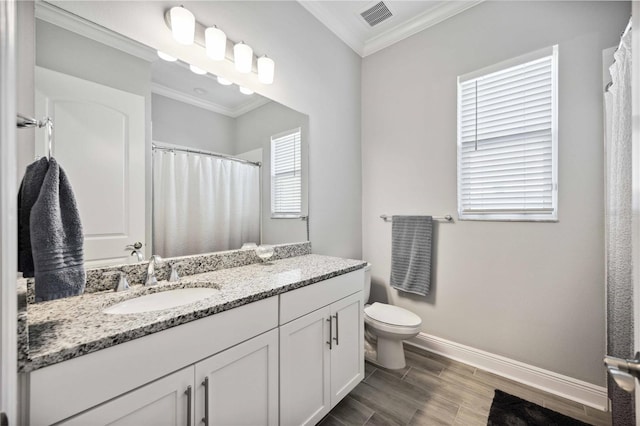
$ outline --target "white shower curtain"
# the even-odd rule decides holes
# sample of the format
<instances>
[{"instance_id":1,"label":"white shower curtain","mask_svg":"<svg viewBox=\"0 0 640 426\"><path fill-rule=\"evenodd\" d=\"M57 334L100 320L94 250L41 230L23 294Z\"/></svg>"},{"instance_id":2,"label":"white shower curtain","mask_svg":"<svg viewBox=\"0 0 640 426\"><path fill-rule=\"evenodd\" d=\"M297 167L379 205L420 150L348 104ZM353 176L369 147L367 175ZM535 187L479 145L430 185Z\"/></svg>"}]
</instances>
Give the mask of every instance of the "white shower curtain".
<instances>
[{"instance_id":1,"label":"white shower curtain","mask_svg":"<svg viewBox=\"0 0 640 426\"><path fill-rule=\"evenodd\" d=\"M154 252L164 257L170 257L240 248L244 242L259 242L260 230L260 168L254 165L207 155L157 149L153 151L153 244Z\"/></svg>"},{"instance_id":2,"label":"white shower curtain","mask_svg":"<svg viewBox=\"0 0 640 426\"><path fill-rule=\"evenodd\" d=\"M614 55L615 61L610 68L612 83L605 95L606 116L605 121L605 162L606 190L605 223L607 297L607 354L623 358L634 358L633 326L632 233L632 160L631 93L631 33L629 29L623 36L619 47ZM635 425L633 418L634 406L633 398L617 387L609 380L609 396L612 402L613 425Z\"/></svg>"}]
</instances>

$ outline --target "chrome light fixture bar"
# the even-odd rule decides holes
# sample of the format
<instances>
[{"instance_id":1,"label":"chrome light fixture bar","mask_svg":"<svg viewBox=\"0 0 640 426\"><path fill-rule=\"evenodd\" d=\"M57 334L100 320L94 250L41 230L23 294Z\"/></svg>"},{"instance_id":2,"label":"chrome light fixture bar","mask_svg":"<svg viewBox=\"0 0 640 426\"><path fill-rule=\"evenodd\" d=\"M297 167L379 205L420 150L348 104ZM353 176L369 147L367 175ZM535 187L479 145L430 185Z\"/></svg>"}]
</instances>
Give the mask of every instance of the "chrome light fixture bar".
<instances>
[{"instance_id":1,"label":"chrome light fixture bar","mask_svg":"<svg viewBox=\"0 0 640 426\"><path fill-rule=\"evenodd\" d=\"M251 47L243 41L237 43L227 38L225 33L215 26L206 27L197 21L194 16L192 27L189 15L194 15L183 7L179 6L170 9L165 12L165 23L172 32L176 41L184 45L195 44L205 48L207 56L214 60L222 60L227 59L234 63L236 70L242 73L249 73L254 72L258 74L258 80L264 84L272 84L274 78L275 62L265 55L256 58ZM189 43L189 34L193 34L193 41ZM175 21L171 20L176 16Z\"/></svg>"}]
</instances>

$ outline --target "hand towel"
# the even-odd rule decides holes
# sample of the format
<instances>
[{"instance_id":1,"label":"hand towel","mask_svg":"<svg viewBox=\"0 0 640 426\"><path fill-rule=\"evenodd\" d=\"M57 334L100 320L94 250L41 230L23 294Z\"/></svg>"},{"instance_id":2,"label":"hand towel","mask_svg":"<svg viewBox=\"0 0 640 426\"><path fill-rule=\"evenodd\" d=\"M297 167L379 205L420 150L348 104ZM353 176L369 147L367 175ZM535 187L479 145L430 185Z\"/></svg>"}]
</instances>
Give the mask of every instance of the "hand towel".
<instances>
[{"instance_id":1,"label":"hand towel","mask_svg":"<svg viewBox=\"0 0 640 426\"><path fill-rule=\"evenodd\" d=\"M30 233L35 272L35 291L36 301L43 301L78 295L84 292L86 277L83 260L83 231L74 195L66 174L54 158L51 158L38 198L32 208L30 220Z\"/></svg>"},{"instance_id":2,"label":"hand towel","mask_svg":"<svg viewBox=\"0 0 640 426\"><path fill-rule=\"evenodd\" d=\"M24 277L34 277L34 265L32 251L30 232L30 217L32 208L38 197L46 174L49 167L49 163L48 158L42 157L27 167L18 192L18 271L22 272Z\"/></svg>"},{"instance_id":3,"label":"hand towel","mask_svg":"<svg viewBox=\"0 0 640 426\"><path fill-rule=\"evenodd\" d=\"M424 296L429 293L431 280L432 248L433 221L431 216L392 216L392 257L390 285L399 290Z\"/></svg>"}]
</instances>

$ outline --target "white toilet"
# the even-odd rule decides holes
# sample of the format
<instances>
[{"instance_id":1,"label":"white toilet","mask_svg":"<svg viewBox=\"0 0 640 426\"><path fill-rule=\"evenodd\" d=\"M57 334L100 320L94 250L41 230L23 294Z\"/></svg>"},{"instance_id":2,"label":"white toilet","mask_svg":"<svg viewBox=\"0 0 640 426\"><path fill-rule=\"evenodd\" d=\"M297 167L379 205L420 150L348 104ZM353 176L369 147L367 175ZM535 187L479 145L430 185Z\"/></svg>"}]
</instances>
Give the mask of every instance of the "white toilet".
<instances>
[{"instance_id":1,"label":"white toilet","mask_svg":"<svg viewBox=\"0 0 640 426\"><path fill-rule=\"evenodd\" d=\"M368 360L387 369L397 369L404 368L406 364L402 341L414 337L419 333L422 320L417 314L400 307L376 302L370 305L365 304L364 315L366 343L365 353ZM365 268L365 277L364 298L366 303L369 299L371 283L371 265L367 264ZM374 351L373 345L378 346Z\"/></svg>"}]
</instances>

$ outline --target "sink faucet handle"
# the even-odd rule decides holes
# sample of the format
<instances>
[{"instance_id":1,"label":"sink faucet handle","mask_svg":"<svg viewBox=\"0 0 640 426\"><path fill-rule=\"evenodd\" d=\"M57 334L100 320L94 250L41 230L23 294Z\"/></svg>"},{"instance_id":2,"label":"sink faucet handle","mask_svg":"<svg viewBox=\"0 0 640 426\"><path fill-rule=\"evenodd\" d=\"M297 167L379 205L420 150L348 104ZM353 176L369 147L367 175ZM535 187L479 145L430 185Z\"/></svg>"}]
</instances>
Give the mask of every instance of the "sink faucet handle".
<instances>
[{"instance_id":1,"label":"sink faucet handle","mask_svg":"<svg viewBox=\"0 0 640 426\"><path fill-rule=\"evenodd\" d=\"M144 261L144 257L143 254L141 250L143 245L140 241L136 242L136 243L125 246L125 250L131 250L131 256L135 256L137 257L137 261L140 262Z\"/></svg>"},{"instance_id":2,"label":"sink faucet handle","mask_svg":"<svg viewBox=\"0 0 640 426\"><path fill-rule=\"evenodd\" d=\"M183 265L185 263L181 262L173 262L175 263L171 263L171 271L170 276L168 281L171 282L175 282L179 281L180 277L178 271L178 267Z\"/></svg>"},{"instance_id":3,"label":"sink faucet handle","mask_svg":"<svg viewBox=\"0 0 640 426\"><path fill-rule=\"evenodd\" d=\"M119 277L118 283L114 286L114 291L117 292L128 290L130 289L130 288L126 274L122 271L111 271L103 273L103 276L107 276L118 275Z\"/></svg>"}]
</instances>

